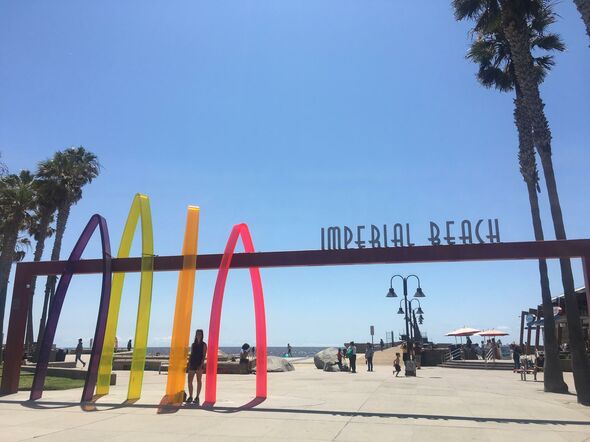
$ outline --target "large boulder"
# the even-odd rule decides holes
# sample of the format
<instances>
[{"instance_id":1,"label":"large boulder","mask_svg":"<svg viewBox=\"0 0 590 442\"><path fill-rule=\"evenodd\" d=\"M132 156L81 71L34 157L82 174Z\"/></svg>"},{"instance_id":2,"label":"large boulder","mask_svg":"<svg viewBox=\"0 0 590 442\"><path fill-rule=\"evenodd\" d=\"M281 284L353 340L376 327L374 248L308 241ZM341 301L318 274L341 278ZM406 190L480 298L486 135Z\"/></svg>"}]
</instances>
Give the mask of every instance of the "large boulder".
<instances>
[{"instance_id":1,"label":"large boulder","mask_svg":"<svg viewBox=\"0 0 590 442\"><path fill-rule=\"evenodd\" d=\"M295 370L294 366L286 359L281 357L273 356L267 356L267 372L284 372L291 371Z\"/></svg>"},{"instance_id":2,"label":"large boulder","mask_svg":"<svg viewBox=\"0 0 590 442\"><path fill-rule=\"evenodd\" d=\"M338 360L337 357L338 349L334 347L330 347L323 350L317 353L314 357L314 362L315 366L319 369L324 369L325 363L337 364Z\"/></svg>"},{"instance_id":3,"label":"large boulder","mask_svg":"<svg viewBox=\"0 0 590 442\"><path fill-rule=\"evenodd\" d=\"M272 356L267 356L267 372L286 372L295 370L294 366L286 359L282 357ZM254 370L256 366L256 359L252 359L251 365Z\"/></svg>"},{"instance_id":4,"label":"large boulder","mask_svg":"<svg viewBox=\"0 0 590 442\"><path fill-rule=\"evenodd\" d=\"M338 365L335 364L331 362L326 362L324 365L324 366L323 370L327 372L339 372L341 371Z\"/></svg>"}]
</instances>

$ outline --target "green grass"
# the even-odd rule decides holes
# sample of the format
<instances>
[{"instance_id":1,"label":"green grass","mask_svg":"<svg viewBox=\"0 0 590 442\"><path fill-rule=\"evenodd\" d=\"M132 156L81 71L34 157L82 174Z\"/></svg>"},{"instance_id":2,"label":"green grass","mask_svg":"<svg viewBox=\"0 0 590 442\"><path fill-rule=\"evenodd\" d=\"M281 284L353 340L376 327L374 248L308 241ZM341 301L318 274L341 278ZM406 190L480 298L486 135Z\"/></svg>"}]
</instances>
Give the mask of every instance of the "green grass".
<instances>
[{"instance_id":1,"label":"green grass","mask_svg":"<svg viewBox=\"0 0 590 442\"><path fill-rule=\"evenodd\" d=\"M80 379L74 379L59 377L47 376L45 382L44 390L63 390L75 388L80 388L84 386L84 380ZM25 372L21 371L19 382L19 390L26 391L30 391L33 381L34 373ZM0 379L2 375L2 368L0 365Z\"/></svg>"}]
</instances>

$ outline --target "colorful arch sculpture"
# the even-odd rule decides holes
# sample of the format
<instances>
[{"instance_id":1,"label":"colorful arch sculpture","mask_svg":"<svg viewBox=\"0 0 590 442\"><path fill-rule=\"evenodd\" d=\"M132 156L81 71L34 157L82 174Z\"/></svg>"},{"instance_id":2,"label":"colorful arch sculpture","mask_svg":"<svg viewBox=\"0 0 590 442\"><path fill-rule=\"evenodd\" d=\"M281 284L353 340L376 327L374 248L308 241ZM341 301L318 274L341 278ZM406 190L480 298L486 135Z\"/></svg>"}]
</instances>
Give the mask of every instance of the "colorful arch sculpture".
<instances>
[{"instance_id":1,"label":"colorful arch sculpture","mask_svg":"<svg viewBox=\"0 0 590 442\"><path fill-rule=\"evenodd\" d=\"M219 337L223 297L230 264L232 259L239 235L241 236L244 247L246 253L254 253L254 248L249 230L246 224L242 223L234 226L227 242L218 273L215 286L211 310L209 330L209 338L207 355L205 401L207 406L212 406L216 401L216 390ZM260 274L258 267L249 268L253 291L255 311L256 339L256 356L257 360L256 379L256 398L265 399L267 395L267 349L264 299Z\"/></svg>"},{"instance_id":2,"label":"colorful arch sculpture","mask_svg":"<svg viewBox=\"0 0 590 442\"><path fill-rule=\"evenodd\" d=\"M182 249L183 261L183 267L179 275L174 318L170 351L166 395L163 402L167 404L178 404L182 403L185 381L185 375L187 364L188 351L194 294L200 211L199 207L189 206L187 216L184 240Z\"/></svg>"},{"instance_id":3,"label":"colorful arch sculpture","mask_svg":"<svg viewBox=\"0 0 590 442\"><path fill-rule=\"evenodd\" d=\"M127 400L133 400L140 399L145 362L147 351L147 341L149 325L153 280L153 262L154 254L152 220L149 199L146 195L136 194L129 212L120 243L117 258L128 258L132 242L139 218L141 217L142 256L139 300L131 368ZM123 286L125 277L125 272L114 274L112 282L112 291L110 300L104 345L100 361L98 373L97 394L101 395L108 394L109 390L115 341Z\"/></svg>"},{"instance_id":4,"label":"colorful arch sculpture","mask_svg":"<svg viewBox=\"0 0 590 442\"><path fill-rule=\"evenodd\" d=\"M91 401L96 383L100 355L102 351L111 292L111 253L109 235L106 221L102 216L95 214L90 219L75 245L68 260L68 271L62 274L53 299L48 316L47 322L40 349L35 373L30 395L30 400L35 400L42 397L51 348L54 340L59 318L67 291L73 275L71 269L73 264L79 260L97 226L100 232L102 252L102 284L100 302L92 350L81 401Z\"/></svg>"}]
</instances>

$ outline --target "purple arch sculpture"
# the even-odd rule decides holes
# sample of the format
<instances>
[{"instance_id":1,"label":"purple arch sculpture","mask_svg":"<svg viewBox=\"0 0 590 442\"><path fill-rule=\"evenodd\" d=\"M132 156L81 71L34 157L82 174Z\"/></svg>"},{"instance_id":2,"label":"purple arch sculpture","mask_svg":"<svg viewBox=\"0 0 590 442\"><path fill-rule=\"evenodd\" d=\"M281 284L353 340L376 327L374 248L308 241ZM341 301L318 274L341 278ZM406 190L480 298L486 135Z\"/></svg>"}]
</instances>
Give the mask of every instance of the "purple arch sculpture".
<instances>
[{"instance_id":1,"label":"purple arch sculpture","mask_svg":"<svg viewBox=\"0 0 590 442\"><path fill-rule=\"evenodd\" d=\"M92 399L97 378L99 361L103 346L109 304L110 300L112 275L110 242L106 220L102 216L95 214L90 219L79 238L68 259L68 270L62 274L49 311L45 332L42 340L30 396L30 400L35 400L42 397L45 380L47 373L50 352L54 339L59 318L67 290L73 275L73 265L79 260L97 226L100 232L102 251L102 283L100 303L90 360L81 401L88 401Z\"/></svg>"}]
</instances>

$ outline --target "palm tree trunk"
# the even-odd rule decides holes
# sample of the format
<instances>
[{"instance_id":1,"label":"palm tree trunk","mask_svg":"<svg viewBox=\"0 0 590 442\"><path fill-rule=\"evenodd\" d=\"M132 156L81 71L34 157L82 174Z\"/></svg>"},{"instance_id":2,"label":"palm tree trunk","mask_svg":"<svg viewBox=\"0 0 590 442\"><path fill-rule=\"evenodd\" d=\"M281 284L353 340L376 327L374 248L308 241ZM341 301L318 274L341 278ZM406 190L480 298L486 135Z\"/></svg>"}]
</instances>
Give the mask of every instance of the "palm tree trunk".
<instances>
[{"instance_id":1,"label":"palm tree trunk","mask_svg":"<svg viewBox=\"0 0 590 442\"><path fill-rule=\"evenodd\" d=\"M573 0L578 10L581 15L582 19L585 24L587 34L590 38L590 0Z\"/></svg>"},{"instance_id":2,"label":"palm tree trunk","mask_svg":"<svg viewBox=\"0 0 590 442\"><path fill-rule=\"evenodd\" d=\"M59 260L62 242L71 207L69 203L59 207L57 213L55 236L50 260L55 261ZM43 337L48 310L54 293L57 279L55 275L49 275L46 284L45 288L43 309L39 327L38 337L37 342L40 343Z\"/></svg>"},{"instance_id":3,"label":"palm tree trunk","mask_svg":"<svg viewBox=\"0 0 590 442\"><path fill-rule=\"evenodd\" d=\"M517 84L516 91L514 117L519 139L519 158L520 170L527 187L535 239L537 241L544 241L544 235L541 218L537 191L539 178L535 156L532 129L530 119L526 112L521 91ZM556 334L547 264L546 260L542 259L539 263L539 270L544 320L544 344L545 354L544 377L544 388L545 392L564 393L568 392L568 387L563 378L563 374L559 362L559 352Z\"/></svg>"},{"instance_id":4,"label":"palm tree trunk","mask_svg":"<svg viewBox=\"0 0 590 442\"><path fill-rule=\"evenodd\" d=\"M34 255L34 262L37 262L41 260L44 250L45 241L47 237L47 231L51 220L51 216L45 216L40 219L36 245ZM33 323L33 298L36 286L36 275L31 280L31 297L27 319L26 339L25 340L27 349L31 350L33 345L34 336Z\"/></svg>"},{"instance_id":5,"label":"palm tree trunk","mask_svg":"<svg viewBox=\"0 0 590 442\"><path fill-rule=\"evenodd\" d=\"M531 119L533 130L534 142L541 159L551 210L555 233L557 239L566 239L565 231L551 158L551 135L547 119L544 113L544 105L540 96L537 76L534 71L531 51L526 28L519 18L511 15L509 0L502 0L502 27L509 44L517 80L522 90L527 113ZM566 311L575 386L579 402L586 405L590 405L590 364L586 355L580 316L576 300L573 276L570 259L560 259L560 263L566 306Z\"/></svg>"},{"instance_id":6,"label":"palm tree trunk","mask_svg":"<svg viewBox=\"0 0 590 442\"><path fill-rule=\"evenodd\" d=\"M572 269L570 259L560 259L561 274L565 300L568 335L571 352L574 381L579 402L585 405L590 405L590 362L586 353L584 337L576 294ZM557 186L550 152L543 151L540 156L545 178L551 209L556 239L566 239L565 229L557 190Z\"/></svg>"},{"instance_id":7,"label":"palm tree trunk","mask_svg":"<svg viewBox=\"0 0 590 442\"><path fill-rule=\"evenodd\" d=\"M18 236L18 230L12 229L8 230L3 233L2 252L0 255L0 362L3 362L2 348L4 336L3 334L5 310L6 306L8 284L11 267L14 260L14 254Z\"/></svg>"}]
</instances>

